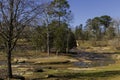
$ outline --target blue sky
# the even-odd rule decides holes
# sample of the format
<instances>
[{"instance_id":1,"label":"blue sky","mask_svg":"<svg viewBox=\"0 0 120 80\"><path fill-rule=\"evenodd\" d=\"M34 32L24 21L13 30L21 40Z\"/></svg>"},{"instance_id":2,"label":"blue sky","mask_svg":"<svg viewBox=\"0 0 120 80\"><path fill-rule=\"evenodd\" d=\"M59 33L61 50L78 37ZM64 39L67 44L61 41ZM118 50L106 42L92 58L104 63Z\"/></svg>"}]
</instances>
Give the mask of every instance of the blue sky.
<instances>
[{"instance_id":1,"label":"blue sky","mask_svg":"<svg viewBox=\"0 0 120 80\"><path fill-rule=\"evenodd\" d=\"M108 15L114 18L120 18L120 0L68 0L69 4L70 4L70 8L74 16L74 19L72 25L75 26L81 24L85 25L86 20L90 18L93 18L97 16Z\"/></svg>"}]
</instances>

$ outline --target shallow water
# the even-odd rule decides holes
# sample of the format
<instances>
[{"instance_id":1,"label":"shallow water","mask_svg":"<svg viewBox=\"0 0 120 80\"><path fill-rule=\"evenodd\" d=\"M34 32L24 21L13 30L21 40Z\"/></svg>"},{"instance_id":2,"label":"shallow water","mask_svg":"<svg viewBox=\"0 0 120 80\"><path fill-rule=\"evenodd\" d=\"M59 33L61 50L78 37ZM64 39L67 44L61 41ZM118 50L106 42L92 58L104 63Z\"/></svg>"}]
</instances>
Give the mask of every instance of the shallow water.
<instances>
[{"instance_id":1,"label":"shallow water","mask_svg":"<svg viewBox=\"0 0 120 80\"><path fill-rule=\"evenodd\" d=\"M85 62L80 60L79 62L75 62L74 65L77 66L84 68L91 67L105 66L107 66L111 64L114 64L115 62L116 61L112 60L109 54L104 54L90 53L81 53L77 55L75 55L73 56L79 60L79 58L83 58L84 60L88 60L91 62Z\"/></svg>"},{"instance_id":2,"label":"shallow water","mask_svg":"<svg viewBox=\"0 0 120 80\"><path fill-rule=\"evenodd\" d=\"M77 66L84 68L88 68L89 66L89 68L92 67L107 66L111 64L114 64L115 62L111 60L109 61L99 61L87 62L79 61L81 62L75 62L74 65Z\"/></svg>"}]
</instances>

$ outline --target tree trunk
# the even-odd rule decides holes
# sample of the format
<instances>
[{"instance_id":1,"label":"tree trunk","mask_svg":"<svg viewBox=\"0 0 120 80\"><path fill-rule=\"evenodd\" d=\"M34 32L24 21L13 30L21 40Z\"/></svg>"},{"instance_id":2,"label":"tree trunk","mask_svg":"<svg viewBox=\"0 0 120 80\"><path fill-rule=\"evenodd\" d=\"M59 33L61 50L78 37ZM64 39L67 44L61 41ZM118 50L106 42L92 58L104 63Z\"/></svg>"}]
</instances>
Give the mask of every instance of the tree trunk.
<instances>
[{"instance_id":1,"label":"tree trunk","mask_svg":"<svg viewBox=\"0 0 120 80\"><path fill-rule=\"evenodd\" d=\"M118 25L118 44L117 44L119 48L120 46L120 33L119 29L120 29Z\"/></svg>"},{"instance_id":2,"label":"tree trunk","mask_svg":"<svg viewBox=\"0 0 120 80\"><path fill-rule=\"evenodd\" d=\"M9 79L12 78L12 72L11 59L11 51L12 50L8 49L7 54L7 61L8 69L7 67L8 73L8 77Z\"/></svg>"},{"instance_id":3,"label":"tree trunk","mask_svg":"<svg viewBox=\"0 0 120 80\"><path fill-rule=\"evenodd\" d=\"M59 50L56 51L56 56L58 56L59 52Z\"/></svg>"},{"instance_id":4,"label":"tree trunk","mask_svg":"<svg viewBox=\"0 0 120 80\"><path fill-rule=\"evenodd\" d=\"M60 23L61 18L59 14L59 28L61 25L61 21Z\"/></svg>"},{"instance_id":5,"label":"tree trunk","mask_svg":"<svg viewBox=\"0 0 120 80\"><path fill-rule=\"evenodd\" d=\"M49 40L49 31L47 27L47 52L49 57L50 55L50 51Z\"/></svg>"},{"instance_id":6,"label":"tree trunk","mask_svg":"<svg viewBox=\"0 0 120 80\"><path fill-rule=\"evenodd\" d=\"M67 42L66 53L68 53L69 49L69 32L68 30L67 37Z\"/></svg>"}]
</instances>

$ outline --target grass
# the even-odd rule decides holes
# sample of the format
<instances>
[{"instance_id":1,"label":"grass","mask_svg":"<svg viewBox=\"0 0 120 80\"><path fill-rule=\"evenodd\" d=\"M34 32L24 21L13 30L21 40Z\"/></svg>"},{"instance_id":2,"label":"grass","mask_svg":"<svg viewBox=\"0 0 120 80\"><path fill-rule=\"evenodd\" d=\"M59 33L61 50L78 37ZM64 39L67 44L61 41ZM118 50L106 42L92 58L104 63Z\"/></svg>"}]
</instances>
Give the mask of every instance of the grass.
<instances>
[{"instance_id":1,"label":"grass","mask_svg":"<svg viewBox=\"0 0 120 80\"><path fill-rule=\"evenodd\" d=\"M59 66L59 68L48 69L44 69L44 72L33 73L31 78L28 76L30 79L37 78L39 80L39 79L42 80L58 80L56 79L61 80L120 80L120 75L119 77L120 73L120 62L117 62L117 63L109 65L110 66L95 67L91 68L87 68L85 69L73 66L68 66L66 68L66 64L53 64L49 65L47 64L44 66L53 66L51 67L55 66L53 67ZM55 61L53 59L49 58L48 58L47 62L52 61L50 60ZM52 77L48 78L47 79L46 75L53 75ZM63 59L67 59L69 57L65 57L63 56ZM70 68L76 68L76 70L70 69L68 68L72 67ZM58 60L60 60L59 57ZM62 56L60 56L61 57L62 59Z\"/></svg>"},{"instance_id":2,"label":"grass","mask_svg":"<svg viewBox=\"0 0 120 80\"><path fill-rule=\"evenodd\" d=\"M27 73L25 74L21 74L23 77L24 75L27 80L37 79L38 80L120 80L120 59L118 59L118 56L113 56L116 55L120 55L120 51L119 50L115 50L114 48L110 46L104 47L96 47L92 46L91 42L89 41L85 41L84 44L81 40L80 45L80 47L77 47L81 50L87 51L90 52L97 52L98 55L100 52L104 54L104 52L107 53L113 53L109 55L114 55L111 57L114 61L115 60L116 63L108 65L108 66L95 67L89 68L81 68L78 66L74 66L73 63L77 61L76 59L71 56L63 56L65 55L56 56L55 54L51 54L50 58L49 56L48 58L47 53L43 53L38 51L32 50L26 50L20 51L22 50L13 51L13 53L12 58L16 58L20 57L24 58L28 58L27 63L28 61L30 65L24 64L17 64L13 66L17 66L19 67L14 67L13 72L13 73L18 71L19 72L24 71ZM7 55L2 52L0 52L0 61L5 60ZM19 46L20 45L24 44L29 46L29 44L23 40L24 41L20 40L19 42ZM37 69L38 69L41 68L43 69L43 72L35 72L32 70ZM6 68L6 64L5 66L3 65L1 66L0 64L0 70L2 70ZM101 44L101 42L98 42L98 44ZM106 42L103 42L103 44L106 44ZM29 69L30 68L32 69ZM51 76L48 76L49 75Z\"/></svg>"},{"instance_id":3,"label":"grass","mask_svg":"<svg viewBox=\"0 0 120 80\"><path fill-rule=\"evenodd\" d=\"M22 57L26 58L29 57L28 62L31 62L32 64L28 66L29 65L24 65L28 67L28 68L30 67L37 68L41 68L42 66L43 72L32 72L31 74L26 74L22 75L24 76L29 80L33 79L44 80L58 80L56 79L61 80L120 80L120 60L118 59L115 58L117 57L112 57L116 62L115 64L111 64L107 66L98 67L86 68L81 68L77 66L74 66L71 61L72 60L77 61L77 60L70 56L66 56L60 55L62 56L56 56L52 54L50 57L46 56L47 53L43 53L34 51L27 51L23 52L14 52L14 58L17 57ZM19 68L23 67L21 66L19 67L17 67L16 70L20 70ZM3 58L2 54L0 57L4 59L6 57L4 56ZM0 69L1 69L5 66L1 66ZM119 55L119 52L117 52L117 55ZM50 69L46 67L51 67L51 69ZM48 76L48 75L53 75L49 77ZM29 73L29 71L25 71L27 72ZM113 53L112 55L114 55Z\"/></svg>"},{"instance_id":4,"label":"grass","mask_svg":"<svg viewBox=\"0 0 120 80\"><path fill-rule=\"evenodd\" d=\"M37 64L62 64L70 62L67 60L69 59L64 56L61 56L57 57L59 56L55 56L53 57L46 57L33 59L29 60L31 63L32 61L35 62Z\"/></svg>"},{"instance_id":5,"label":"grass","mask_svg":"<svg viewBox=\"0 0 120 80\"><path fill-rule=\"evenodd\" d=\"M51 69L53 70L46 69L48 70L44 70L46 71L42 73L33 73L35 74L31 77L34 78L32 77L37 78L44 80L48 79L49 80L53 80L57 78L57 79L62 80L116 80L117 77L117 80L120 80L119 74L120 76L120 70L112 70L108 71L104 70L100 69L102 70L97 70L93 71L95 70L91 71L93 70L87 71L88 70L84 71L82 71L78 70L80 71L76 71L65 69L59 69L55 70L57 69ZM44 77L49 74L49 75L53 75L53 77L48 78Z\"/></svg>"}]
</instances>

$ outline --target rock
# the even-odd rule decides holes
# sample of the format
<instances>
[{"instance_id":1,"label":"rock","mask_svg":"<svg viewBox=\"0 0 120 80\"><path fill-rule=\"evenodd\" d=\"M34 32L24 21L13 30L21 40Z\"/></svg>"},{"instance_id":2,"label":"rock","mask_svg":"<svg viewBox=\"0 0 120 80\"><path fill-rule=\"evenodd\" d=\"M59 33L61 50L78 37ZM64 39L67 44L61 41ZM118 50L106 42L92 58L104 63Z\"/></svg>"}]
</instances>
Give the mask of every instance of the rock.
<instances>
[{"instance_id":1,"label":"rock","mask_svg":"<svg viewBox=\"0 0 120 80\"><path fill-rule=\"evenodd\" d=\"M0 78L0 80L5 80L1 78Z\"/></svg>"}]
</instances>

